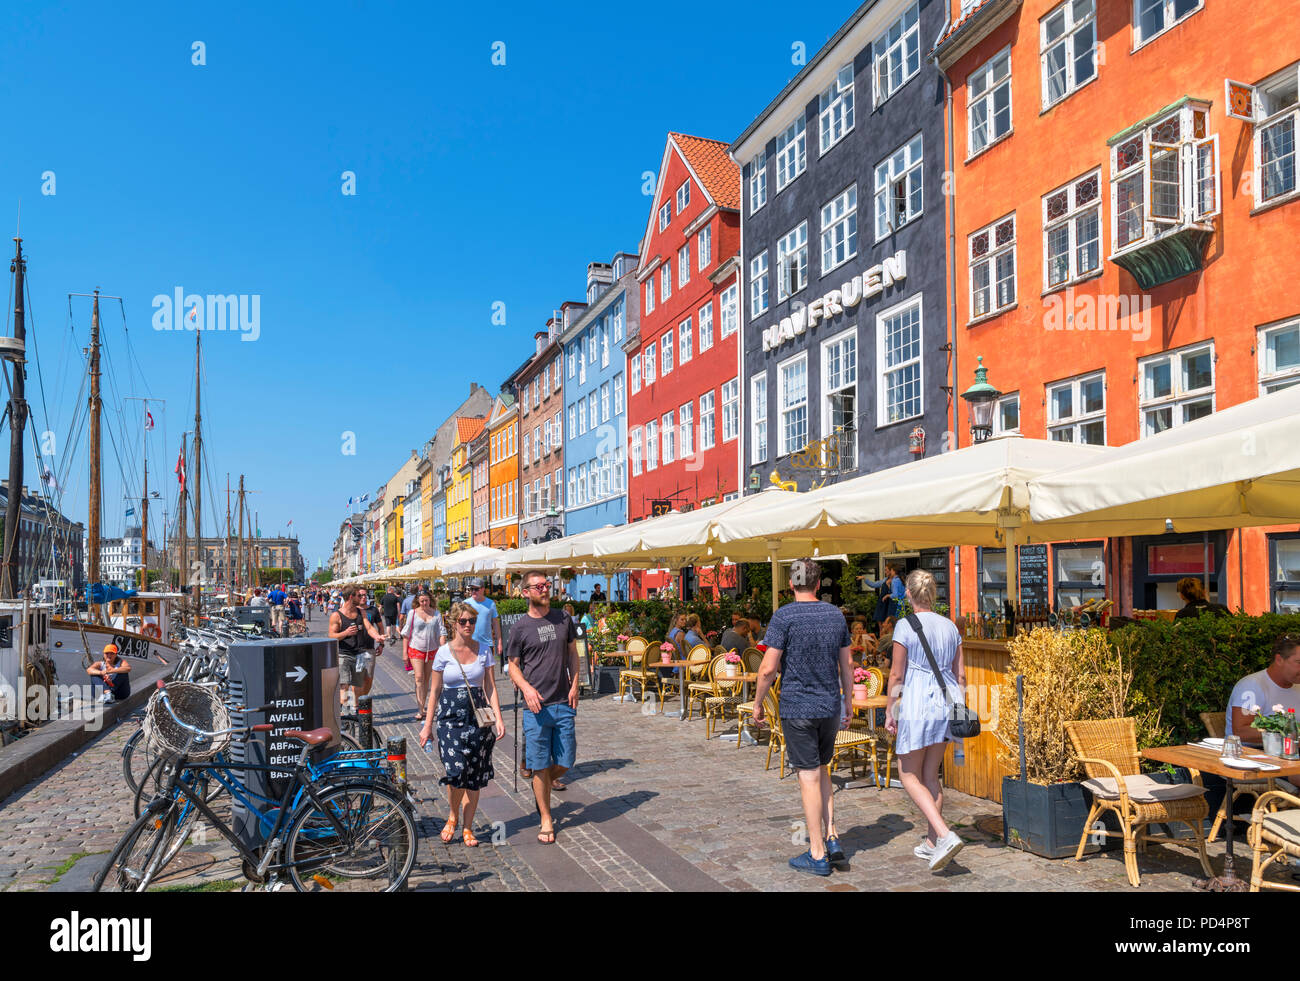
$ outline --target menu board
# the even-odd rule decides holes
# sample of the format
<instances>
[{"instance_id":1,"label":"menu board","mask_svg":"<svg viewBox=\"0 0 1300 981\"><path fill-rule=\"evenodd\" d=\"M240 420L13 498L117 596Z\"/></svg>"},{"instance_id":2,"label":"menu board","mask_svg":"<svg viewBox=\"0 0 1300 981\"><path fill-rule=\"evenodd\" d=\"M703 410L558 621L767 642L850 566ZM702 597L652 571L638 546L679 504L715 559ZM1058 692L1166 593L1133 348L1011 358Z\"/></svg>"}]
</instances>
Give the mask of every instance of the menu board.
<instances>
[{"instance_id":1,"label":"menu board","mask_svg":"<svg viewBox=\"0 0 1300 981\"><path fill-rule=\"evenodd\" d=\"M949 586L948 551L945 547L941 549L928 549L920 551L919 567L928 571L934 576L936 587L935 603L947 605L949 601Z\"/></svg>"},{"instance_id":2,"label":"menu board","mask_svg":"<svg viewBox=\"0 0 1300 981\"><path fill-rule=\"evenodd\" d=\"M1018 546L1019 590L1020 603L1047 606L1049 598L1049 573L1048 546L1044 544Z\"/></svg>"}]
</instances>

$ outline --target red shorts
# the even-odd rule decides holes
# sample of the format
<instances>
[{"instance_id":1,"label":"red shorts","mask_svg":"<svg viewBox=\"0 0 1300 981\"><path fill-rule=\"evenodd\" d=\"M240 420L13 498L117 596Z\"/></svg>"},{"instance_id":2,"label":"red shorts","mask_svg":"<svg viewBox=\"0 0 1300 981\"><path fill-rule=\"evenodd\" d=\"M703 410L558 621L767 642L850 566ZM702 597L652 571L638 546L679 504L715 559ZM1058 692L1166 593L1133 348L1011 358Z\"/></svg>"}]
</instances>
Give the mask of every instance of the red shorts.
<instances>
[{"instance_id":1,"label":"red shorts","mask_svg":"<svg viewBox=\"0 0 1300 981\"><path fill-rule=\"evenodd\" d=\"M427 652L419 651L413 648L408 647L407 652L407 656L412 660L426 660L430 658L434 652Z\"/></svg>"}]
</instances>

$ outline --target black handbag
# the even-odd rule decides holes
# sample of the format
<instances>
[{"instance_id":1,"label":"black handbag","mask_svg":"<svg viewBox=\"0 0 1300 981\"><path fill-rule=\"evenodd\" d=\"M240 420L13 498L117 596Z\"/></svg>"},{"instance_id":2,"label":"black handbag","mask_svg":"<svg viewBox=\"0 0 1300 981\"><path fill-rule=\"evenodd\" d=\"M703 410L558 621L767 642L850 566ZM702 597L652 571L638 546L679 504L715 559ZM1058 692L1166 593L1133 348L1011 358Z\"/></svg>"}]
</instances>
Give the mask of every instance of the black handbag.
<instances>
[{"instance_id":1,"label":"black handbag","mask_svg":"<svg viewBox=\"0 0 1300 981\"><path fill-rule=\"evenodd\" d=\"M978 736L981 730L978 714L963 703L958 704L953 700L950 692L943 679L919 619L915 613L911 613L905 618L918 638L948 707L949 727L950 735L958 739L972 738Z\"/></svg>"}]
</instances>

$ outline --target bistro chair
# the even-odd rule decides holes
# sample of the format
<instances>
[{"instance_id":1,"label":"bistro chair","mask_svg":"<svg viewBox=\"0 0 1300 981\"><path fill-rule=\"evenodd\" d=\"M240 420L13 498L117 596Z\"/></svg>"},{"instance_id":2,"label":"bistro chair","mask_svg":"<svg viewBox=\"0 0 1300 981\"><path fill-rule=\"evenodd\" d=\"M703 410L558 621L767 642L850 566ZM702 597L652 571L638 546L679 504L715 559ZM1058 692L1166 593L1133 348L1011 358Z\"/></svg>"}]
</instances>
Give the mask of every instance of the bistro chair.
<instances>
[{"instance_id":1,"label":"bistro chair","mask_svg":"<svg viewBox=\"0 0 1300 981\"><path fill-rule=\"evenodd\" d=\"M627 653L633 655L642 653L649 645L647 639L641 636L633 636L627 641L626 648ZM629 659L628 664L630 666L633 659Z\"/></svg>"},{"instance_id":2,"label":"bistro chair","mask_svg":"<svg viewBox=\"0 0 1300 981\"><path fill-rule=\"evenodd\" d=\"M877 737L873 731L849 728L840 730L836 735L832 760L828 767L828 774L832 773L842 753L848 753L851 775L855 778L859 751L869 747L870 757L873 769L875 769ZM878 787L879 785L878 773L875 778Z\"/></svg>"},{"instance_id":3,"label":"bistro chair","mask_svg":"<svg viewBox=\"0 0 1300 981\"><path fill-rule=\"evenodd\" d=\"M641 701L645 700L651 686L658 687L658 674L650 665L659 659L659 645L655 643L645 648L632 662L635 666L620 671L619 682L619 696L624 696L627 688L633 684L639 685L641 689Z\"/></svg>"},{"instance_id":4,"label":"bistro chair","mask_svg":"<svg viewBox=\"0 0 1300 981\"><path fill-rule=\"evenodd\" d=\"M1234 793L1231 803L1225 797L1216 815L1206 843L1214 843L1224 822L1234 812L1237 798L1243 795L1251 795L1257 800L1265 792L1279 790L1274 778L1257 780L1234 780ZM1208 737L1223 738L1226 734L1226 712L1201 712L1200 718L1206 728Z\"/></svg>"},{"instance_id":5,"label":"bistro chair","mask_svg":"<svg viewBox=\"0 0 1300 981\"><path fill-rule=\"evenodd\" d=\"M1082 784L1093 795L1093 803L1083 829L1074 860L1081 860L1090 835L1123 836L1125 866L1130 884L1136 888L1141 884L1136 855L1139 844L1144 848L1148 842L1188 846L1190 842L1165 835L1151 835L1145 830L1150 823L1182 822L1190 826L1195 838L1194 844L1204 873L1209 878L1214 874L1208 862L1203 822L1209 813L1199 775L1194 775L1194 784L1163 784L1141 773L1134 718L1128 718L1065 722L1064 726L1077 760L1083 765L1088 777ZM1122 832L1113 832L1093 824L1104 811L1115 813L1121 825Z\"/></svg>"},{"instance_id":6,"label":"bistro chair","mask_svg":"<svg viewBox=\"0 0 1300 981\"><path fill-rule=\"evenodd\" d=\"M785 744L779 710L779 697L775 691L769 691L764 697L764 715L768 724L769 734L769 747L765 767L765 771L769 770L773 750L779 747L779 779L784 779L785 753Z\"/></svg>"},{"instance_id":7,"label":"bistro chair","mask_svg":"<svg viewBox=\"0 0 1300 981\"><path fill-rule=\"evenodd\" d=\"M690 663L683 674L661 674L660 679L660 709L661 713L670 693L680 696L682 682L701 676L709 661L709 657L702 647L697 646L686 658Z\"/></svg>"},{"instance_id":8,"label":"bistro chair","mask_svg":"<svg viewBox=\"0 0 1300 981\"><path fill-rule=\"evenodd\" d=\"M704 699L704 711L706 723L706 740L711 736L713 718L717 718L719 722L724 722L728 709L735 710L742 701L741 695L743 682L735 678L728 678L723 674L726 661L726 654L720 654L713 659L709 667L709 674L714 694Z\"/></svg>"},{"instance_id":9,"label":"bistro chair","mask_svg":"<svg viewBox=\"0 0 1300 981\"><path fill-rule=\"evenodd\" d=\"M888 709L872 709L867 711L866 726L876 737L878 744L882 744L885 751L885 759L883 769L884 789L889 789L892 779L892 769L895 759L895 747L896 737L882 726L877 727L877 713L885 713ZM884 672L879 667L867 667L868 677L866 683L869 698L884 693L887 682ZM877 782L879 786L881 770L877 768ZM878 752L872 755L878 759ZM856 726L851 723L851 729Z\"/></svg>"},{"instance_id":10,"label":"bistro chair","mask_svg":"<svg viewBox=\"0 0 1300 981\"><path fill-rule=\"evenodd\" d=\"M689 669L690 675L688 682L688 720L692 718L694 703L699 702L703 710L704 700L715 695L709 671L709 665L715 656L707 645L695 645L686 658L693 662Z\"/></svg>"},{"instance_id":11,"label":"bistro chair","mask_svg":"<svg viewBox=\"0 0 1300 981\"><path fill-rule=\"evenodd\" d=\"M761 668L763 657L763 653L752 647L745 650L742 654L742 659L747 673L751 673L758 674Z\"/></svg>"},{"instance_id":12,"label":"bistro chair","mask_svg":"<svg viewBox=\"0 0 1300 981\"><path fill-rule=\"evenodd\" d=\"M1262 889L1275 889L1300 893L1300 886L1276 881L1268 881L1263 878L1264 871L1274 862L1286 868L1288 856L1292 861L1300 860L1300 797L1278 790L1270 790L1259 795L1254 806L1247 838L1252 850L1252 870L1249 890L1256 893ZM1290 809L1278 810L1278 805L1285 805Z\"/></svg>"}]
</instances>

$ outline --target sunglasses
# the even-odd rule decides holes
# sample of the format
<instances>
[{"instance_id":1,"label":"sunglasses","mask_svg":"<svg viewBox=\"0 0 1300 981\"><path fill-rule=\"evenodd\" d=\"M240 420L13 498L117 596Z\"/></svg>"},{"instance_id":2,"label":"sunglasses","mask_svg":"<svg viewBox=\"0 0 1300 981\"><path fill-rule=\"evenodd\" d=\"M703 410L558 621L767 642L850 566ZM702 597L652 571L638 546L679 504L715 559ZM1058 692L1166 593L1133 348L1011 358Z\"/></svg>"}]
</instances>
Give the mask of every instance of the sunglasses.
<instances>
[{"instance_id":1,"label":"sunglasses","mask_svg":"<svg viewBox=\"0 0 1300 981\"><path fill-rule=\"evenodd\" d=\"M461 618L456 621L459 625L471 625L476 623L476 618Z\"/></svg>"},{"instance_id":2,"label":"sunglasses","mask_svg":"<svg viewBox=\"0 0 1300 981\"><path fill-rule=\"evenodd\" d=\"M534 590L541 591L548 591L552 588L550 583L541 583L523 587L525 592Z\"/></svg>"}]
</instances>

